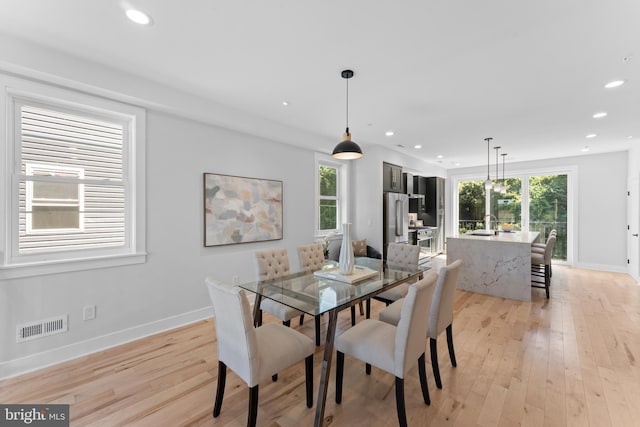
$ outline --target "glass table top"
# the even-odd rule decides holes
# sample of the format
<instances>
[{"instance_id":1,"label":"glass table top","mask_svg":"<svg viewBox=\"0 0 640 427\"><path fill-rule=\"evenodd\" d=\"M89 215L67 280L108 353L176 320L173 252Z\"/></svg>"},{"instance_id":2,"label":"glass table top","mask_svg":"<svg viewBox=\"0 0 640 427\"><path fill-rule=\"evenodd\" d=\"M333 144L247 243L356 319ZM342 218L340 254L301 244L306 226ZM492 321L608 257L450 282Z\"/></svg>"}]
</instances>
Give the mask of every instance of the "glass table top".
<instances>
[{"instance_id":1,"label":"glass table top","mask_svg":"<svg viewBox=\"0 0 640 427\"><path fill-rule=\"evenodd\" d=\"M313 272L297 273L276 279L239 284L241 288L266 298L274 300L313 316L338 308L342 309L350 306L357 302L375 295L400 283L415 280L424 272L431 268L427 266L411 267L401 265L389 264L379 259L356 257L356 266L361 266L377 271L375 275L352 284L327 278L315 277ZM335 262L329 262L323 266L323 270L331 270L339 265Z\"/></svg>"}]
</instances>

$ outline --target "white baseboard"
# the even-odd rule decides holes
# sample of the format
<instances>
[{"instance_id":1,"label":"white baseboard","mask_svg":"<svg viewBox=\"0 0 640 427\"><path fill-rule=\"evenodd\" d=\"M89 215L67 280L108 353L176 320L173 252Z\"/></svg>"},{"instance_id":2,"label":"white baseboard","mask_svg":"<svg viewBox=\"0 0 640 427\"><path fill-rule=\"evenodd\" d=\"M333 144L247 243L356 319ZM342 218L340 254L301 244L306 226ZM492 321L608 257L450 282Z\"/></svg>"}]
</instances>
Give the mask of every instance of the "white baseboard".
<instances>
[{"instance_id":1,"label":"white baseboard","mask_svg":"<svg viewBox=\"0 0 640 427\"><path fill-rule=\"evenodd\" d=\"M610 272L627 273L627 267L625 266L603 265L599 264L582 263L578 263L574 265L575 268L595 270L598 270Z\"/></svg>"},{"instance_id":2,"label":"white baseboard","mask_svg":"<svg viewBox=\"0 0 640 427\"><path fill-rule=\"evenodd\" d=\"M212 308L208 307L185 313L112 333L47 351L0 363L0 380L9 378L54 365L146 337L212 317L213 313Z\"/></svg>"}]
</instances>

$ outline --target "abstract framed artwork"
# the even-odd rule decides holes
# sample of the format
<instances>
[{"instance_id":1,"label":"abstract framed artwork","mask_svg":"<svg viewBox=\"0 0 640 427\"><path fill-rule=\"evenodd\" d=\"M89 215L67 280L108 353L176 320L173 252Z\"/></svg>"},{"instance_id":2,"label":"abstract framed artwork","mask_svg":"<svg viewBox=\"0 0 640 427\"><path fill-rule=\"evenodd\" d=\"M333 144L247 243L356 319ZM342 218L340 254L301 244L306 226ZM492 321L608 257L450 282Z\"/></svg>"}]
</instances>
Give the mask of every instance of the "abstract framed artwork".
<instances>
[{"instance_id":1,"label":"abstract framed artwork","mask_svg":"<svg viewBox=\"0 0 640 427\"><path fill-rule=\"evenodd\" d=\"M284 239L283 238L283 181L234 176L210 173L204 173L204 247Z\"/></svg>"}]
</instances>

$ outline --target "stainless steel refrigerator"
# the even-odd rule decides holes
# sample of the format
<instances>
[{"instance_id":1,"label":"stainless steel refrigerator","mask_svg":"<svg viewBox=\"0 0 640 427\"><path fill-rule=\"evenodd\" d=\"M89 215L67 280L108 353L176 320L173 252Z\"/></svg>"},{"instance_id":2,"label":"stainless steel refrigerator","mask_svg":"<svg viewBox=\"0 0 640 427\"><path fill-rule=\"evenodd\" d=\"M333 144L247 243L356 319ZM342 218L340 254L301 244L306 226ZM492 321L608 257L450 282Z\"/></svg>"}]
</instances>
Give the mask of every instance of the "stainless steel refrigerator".
<instances>
[{"instance_id":1,"label":"stainless steel refrigerator","mask_svg":"<svg viewBox=\"0 0 640 427\"><path fill-rule=\"evenodd\" d=\"M386 259L386 251L388 243L408 243L408 218L409 200L407 194L387 192L384 195L384 209L383 213L384 227L384 244L383 251Z\"/></svg>"}]
</instances>

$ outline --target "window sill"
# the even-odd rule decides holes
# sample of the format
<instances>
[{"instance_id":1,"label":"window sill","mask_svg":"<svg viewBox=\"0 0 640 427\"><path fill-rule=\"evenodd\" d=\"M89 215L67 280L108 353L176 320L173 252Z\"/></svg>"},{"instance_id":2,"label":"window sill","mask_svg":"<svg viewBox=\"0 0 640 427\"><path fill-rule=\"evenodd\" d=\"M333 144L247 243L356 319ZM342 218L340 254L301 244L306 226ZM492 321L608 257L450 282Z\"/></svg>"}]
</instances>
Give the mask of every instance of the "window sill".
<instances>
[{"instance_id":1,"label":"window sill","mask_svg":"<svg viewBox=\"0 0 640 427\"><path fill-rule=\"evenodd\" d=\"M4 280L45 275L87 270L111 267L123 266L137 264L141 264L146 262L146 253L138 253L134 254L119 255L78 259L61 261L57 261L30 263L18 264L0 267L0 280Z\"/></svg>"}]
</instances>

